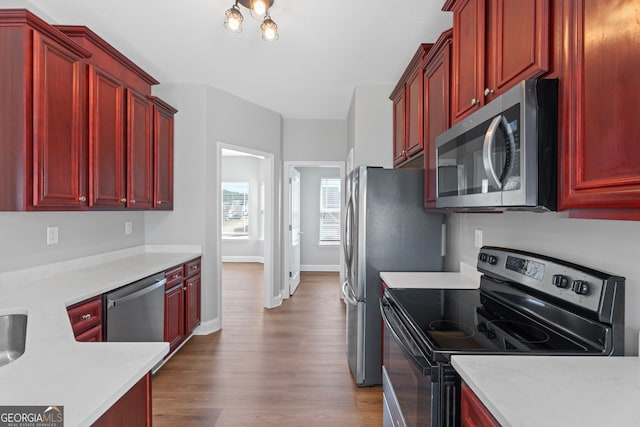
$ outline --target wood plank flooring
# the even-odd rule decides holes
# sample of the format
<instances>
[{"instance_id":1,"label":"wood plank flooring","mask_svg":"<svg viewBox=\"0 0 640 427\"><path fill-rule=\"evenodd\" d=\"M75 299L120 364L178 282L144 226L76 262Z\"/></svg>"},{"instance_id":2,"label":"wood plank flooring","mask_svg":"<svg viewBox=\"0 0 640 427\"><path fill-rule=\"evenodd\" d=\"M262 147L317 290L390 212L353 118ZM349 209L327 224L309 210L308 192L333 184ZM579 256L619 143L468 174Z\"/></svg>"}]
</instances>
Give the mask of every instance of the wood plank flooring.
<instances>
[{"instance_id":1,"label":"wood plank flooring","mask_svg":"<svg viewBox=\"0 0 640 427\"><path fill-rule=\"evenodd\" d=\"M298 426L356 426L369 427L382 425L382 387L359 388L353 382L346 359L345 340L345 307L339 298L338 273L303 273L301 283L294 296L275 309L267 310L262 307L262 264L224 263L223 268L223 330L208 336L194 336L153 378L153 426L277 426L281 427Z\"/></svg>"}]
</instances>

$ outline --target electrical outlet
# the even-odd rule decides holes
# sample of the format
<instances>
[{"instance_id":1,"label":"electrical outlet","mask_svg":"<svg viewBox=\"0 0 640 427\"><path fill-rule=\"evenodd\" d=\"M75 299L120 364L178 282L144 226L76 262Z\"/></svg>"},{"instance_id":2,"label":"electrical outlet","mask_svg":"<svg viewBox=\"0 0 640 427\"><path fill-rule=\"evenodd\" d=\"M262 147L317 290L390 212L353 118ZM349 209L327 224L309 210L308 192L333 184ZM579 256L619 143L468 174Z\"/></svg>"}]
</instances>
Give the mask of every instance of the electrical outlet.
<instances>
[{"instance_id":1,"label":"electrical outlet","mask_svg":"<svg viewBox=\"0 0 640 427\"><path fill-rule=\"evenodd\" d=\"M58 244L59 238L59 231L58 227L47 227L46 234L46 241L47 245L53 245Z\"/></svg>"},{"instance_id":2,"label":"electrical outlet","mask_svg":"<svg viewBox=\"0 0 640 427\"><path fill-rule=\"evenodd\" d=\"M476 248L481 248L483 245L483 230L481 229L475 229L474 244Z\"/></svg>"},{"instance_id":3,"label":"electrical outlet","mask_svg":"<svg viewBox=\"0 0 640 427\"><path fill-rule=\"evenodd\" d=\"M132 233L132 222L130 221L125 221L125 235L131 235Z\"/></svg>"}]
</instances>

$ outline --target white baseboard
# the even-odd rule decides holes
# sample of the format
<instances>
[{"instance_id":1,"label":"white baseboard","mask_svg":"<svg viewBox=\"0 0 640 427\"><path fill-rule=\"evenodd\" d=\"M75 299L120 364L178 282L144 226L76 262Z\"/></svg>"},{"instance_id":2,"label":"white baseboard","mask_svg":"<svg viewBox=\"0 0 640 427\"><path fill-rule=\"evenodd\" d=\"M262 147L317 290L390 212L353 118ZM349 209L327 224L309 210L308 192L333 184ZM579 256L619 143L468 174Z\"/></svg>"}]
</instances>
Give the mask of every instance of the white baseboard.
<instances>
[{"instance_id":1,"label":"white baseboard","mask_svg":"<svg viewBox=\"0 0 640 427\"><path fill-rule=\"evenodd\" d=\"M340 270L340 265L301 265L300 267L301 271L316 272L339 272Z\"/></svg>"},{"instance_id":2,"label":"white baseboard","mask_svg":"<svg viewBox=\"0 0 640 427\"><path fill-rule=\"evenodd\" d=\"M215 318L217 319L210 320L202 323L194 330L193 335L208 335L215 332L219 331L221 329L221 325L220 318Z\"/></svg>"},{"instance_id":3,"label":"white baseboard","mask_svg":"<svg viewBox=\"0 0 640 427\"><path fill-rule=\"evenodd\" d=\"M222 256L221 259L222 262L240 262L259 263L263 263L264 265L264 257L258 256Z\"/></svg>"}]
</instances>

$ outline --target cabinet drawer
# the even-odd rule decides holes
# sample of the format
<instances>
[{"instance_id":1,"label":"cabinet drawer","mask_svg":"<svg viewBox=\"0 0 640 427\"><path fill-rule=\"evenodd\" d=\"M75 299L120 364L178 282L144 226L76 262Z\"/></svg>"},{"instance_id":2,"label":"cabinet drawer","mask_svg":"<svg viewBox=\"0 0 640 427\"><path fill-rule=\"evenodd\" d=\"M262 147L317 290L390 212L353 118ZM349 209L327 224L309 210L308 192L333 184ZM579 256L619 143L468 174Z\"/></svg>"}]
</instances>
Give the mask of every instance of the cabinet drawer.
<instances>
[{"instance_id":1,"label":"cabinet drawer","mask_svg":"<svg viewBox=\"0 0 640 427\"><path fill-rule=\"evenodd\" d=\"M77 335L76 336L76 341L81 342L102 342L102 328L100 324L90 329Z\"/></svg>"},{"instance_id":2,"label":"cabinet drawer","mask_svg":"<svg viewBox=\"0 0 640 427\"><path fill-rule=\"evenodd\" d=\"M167 290L179 283L184 279L183 265L180 265L169 270L165 272L165 278L168 280L165 286L165 290Z\"/></svg>"},{"instance_id":3,"label":"cabinet drawer","mask_svg":"<svg viewBox=\"0 0 640 427\"><path fill-rule=\"evenodd\" d=\"M67 308L68 313L74 334L76 335L96 326L101 326L102 322L102 297L100 296L81 302Z\"/></svg>"},{"instance_id":4,"label":"cabinet drawer","mask_svg":"<svg viewBox=\"0 0 640 427\"><path fill-rule=\"evenodd\" d=\"M188 262L184 264L184 276L186 277L190 277L194 275L199 273L201 268L201 257L196 259Z\"/></svg>"}]
</instances>

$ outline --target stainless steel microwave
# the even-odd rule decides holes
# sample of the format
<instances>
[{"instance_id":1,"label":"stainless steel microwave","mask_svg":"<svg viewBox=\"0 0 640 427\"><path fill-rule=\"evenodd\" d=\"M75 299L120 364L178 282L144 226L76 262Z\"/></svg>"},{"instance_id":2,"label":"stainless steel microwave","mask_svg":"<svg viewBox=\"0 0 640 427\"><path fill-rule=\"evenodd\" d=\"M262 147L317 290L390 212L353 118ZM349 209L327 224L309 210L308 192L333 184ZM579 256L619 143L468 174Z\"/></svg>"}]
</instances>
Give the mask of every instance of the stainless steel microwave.
<instances>
[{"instance_id":1,"label":"stainless steel microwave","mask_svg":"<svg viewBox=\"0 0 640 427\"><path fill-rule=\"evenodd\" d=\"M436 206L456 210L518 210L551 211L557 208L557 79L532 79L521 82L472 114L436 138L436 161L437 166L436 183L437 193Z\"/></svg>"}]
</instances>

